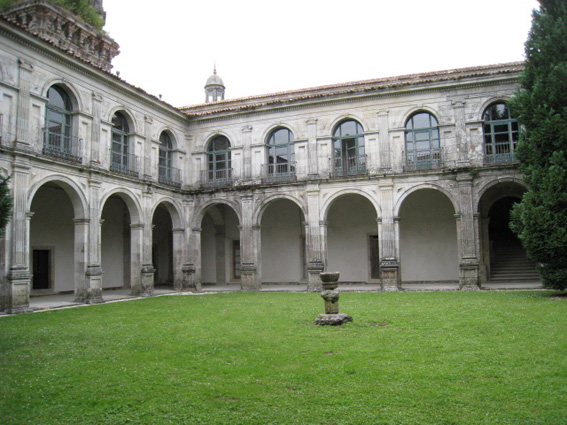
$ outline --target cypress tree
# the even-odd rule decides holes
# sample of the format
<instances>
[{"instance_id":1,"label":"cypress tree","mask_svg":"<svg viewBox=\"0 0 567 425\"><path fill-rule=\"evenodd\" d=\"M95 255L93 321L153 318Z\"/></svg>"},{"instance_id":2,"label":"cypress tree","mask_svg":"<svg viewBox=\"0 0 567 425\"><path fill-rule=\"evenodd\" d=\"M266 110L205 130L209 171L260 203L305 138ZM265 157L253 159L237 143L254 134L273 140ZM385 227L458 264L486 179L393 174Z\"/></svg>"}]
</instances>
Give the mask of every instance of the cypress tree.
<instances>
[{"instance_id":1,"label":"cypress tree","mask_svg":"<svg viewBox=\"0 0 567 425\"><path fill-rule=\"evenodd\" d=\"M528 191L520 203L516 204L512 212L511 228L518 235L529 257L541 264L540 273L545 287L565 290L567 286L567 2L563 0L539 0L540 9L533 12L532 27L525 45L525 68L520 78L520 88L509 105L523 127L516 152Z\"/></svg>"}]
</instances>

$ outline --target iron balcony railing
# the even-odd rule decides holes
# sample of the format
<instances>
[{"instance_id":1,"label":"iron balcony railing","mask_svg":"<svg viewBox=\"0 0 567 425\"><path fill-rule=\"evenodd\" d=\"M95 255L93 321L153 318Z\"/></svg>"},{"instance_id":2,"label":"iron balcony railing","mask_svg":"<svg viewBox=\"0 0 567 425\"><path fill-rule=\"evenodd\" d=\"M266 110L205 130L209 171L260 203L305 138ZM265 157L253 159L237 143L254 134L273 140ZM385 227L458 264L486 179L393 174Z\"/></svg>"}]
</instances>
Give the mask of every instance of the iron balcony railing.
<instances>
[{"instance_id":1,"label":"iron balcony railing","mask_svg":"<svg viewBox=\"0 0 567 425\"><path fill-rule=\"evenodd\" d=\"M226 168L228 169L212 170L206 170L201 172L201 186L206 187L212 188L217 187L225 187L233 185L233 168Z\"/></svg>"},{"instance_id":2,"label":"iron balcony railing","mask_svg":"<svg viewBox=\"0 0 567 425\"><path fill-rule=\"evenodd\" d=\"M509 163L517 161L514 151L514 146L507 142L503 143L489 144L485 145L485 151L484 164L496 164Z\"/></svg>"},{"instance_id":3,"label":"iron balcony railing","mask_svg":"<svg viewBox=\"0 0 567 425\"><path fill-rule=\"evenodd\" d=\"M295 162L287 162L289 163L267 164L262 164L262 180L266 182L281 182L296 181L296 167Z\"/></svg>"},{"instance_id":4,"label":"iron balcony railing","mask_svg":"<svg viewBox=\"0 0 567 425\"><path fill-rule=\"evenodd\" d=\"M77 163L82 163L82 158L81 153L82 139L74 136L63 134L58 130L46 128L48 129L43 129L43 142L42 155Z\"/></svg>"},{"instance_id":5,"label":"iron balcony railing","mask_svg":"<svg viewBox=\"0 0 567 425\"><path fill-rule=\"evenodd\" d=\"M139 177L139 159L136 155L130 154L125 154L120 152L114 151L111 148L110 153L110 170L114 172L126 175L133 177Z\"/></svg>"},{"instance_id":6,"label":"iron balcony railing","mask_svg":"<svg viewBox=\"0 0 567 425\"><path fill-rule=\"evenodd\" d=\"M366 166L367 162L367 155L354 155L356 156L344 157L338 157L330 158L331 164L330 170L332 176L350 176L361 175L366 174L367 170Z\"/></svg>"},{"instance_id":7,"label":"iron balcony railing","mask_svg":"<svg viewBox=\"0 0 567 425\"><path fill-rule=\"evenodd\" d=\"M432 149L416 150L406 153L406 162L404 168L405 171L412 171L434 169L443 168L443 153L441 148L434 148Z\"/></svg>"},{"instance_id":8,"label":"iron balcony railing","mask_svg":"<svg viewBox=\"0 0 567 425\"><path fill-rule=\"evenodd\" d=\"M175 187L181 187L181 170L176 168L160 165L158 172L158 179L159 183Z\"/></svg>"}]
</instances>

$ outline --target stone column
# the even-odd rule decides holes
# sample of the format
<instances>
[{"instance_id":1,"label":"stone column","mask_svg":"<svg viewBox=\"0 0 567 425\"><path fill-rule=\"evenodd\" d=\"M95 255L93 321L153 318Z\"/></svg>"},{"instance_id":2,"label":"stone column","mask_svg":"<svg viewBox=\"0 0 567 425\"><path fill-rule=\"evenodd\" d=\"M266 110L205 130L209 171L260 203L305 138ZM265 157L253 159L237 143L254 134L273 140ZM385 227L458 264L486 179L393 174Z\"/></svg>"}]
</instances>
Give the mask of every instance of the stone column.
<instances>
[{"instance_id":1,"label":"stone column","mask_svg":"<svg viewBox=\"0 0 567 425\"><path fill-rule=\"evenodd\" d=\"M137 296L142 295L142 249L143 241L144 225L140 223L130 225L131 239L130 250L130 278L131 294ZM153 280L153 271L151 271L152 276L151 280ZM153 281L152 283L152 290L153 288Z\"/></svg>"},{"instance_id":2,"label":"stone column","mask_svg":"<svg viewBox=\"0 0 567 425\"><path fill-rule=\"evenodd\" d=\"M143 226L142 235L143 240L141 245L142 253L141 264L142 262L141 273L141 278L140 291L139 295L144 296L151 296L154 294L155 274L155 269L153 265L152 251L153 249L153 231L154 225L152 224L151 225ZM151 204L152 194L151 189L143 192L144 211L145 221L148 223L152 223L152 214Z\"/></svg>"},{"instance_id":3,"label":"stone column","mask_svg":"<svg viewBox=\"0 0 567 425\"><path fill-rule=\"evenodd\" d=\"M460 214L456 214L459 256L460 264L460 276L459 281L461 290L480 290L479 269L479 261L477 253L477 235L475 235L475 230L473 208L472 185L472 176L467 172L457 174L457 181L459 193L459 198Z\"/></svg>"},{"instance_id":4,"label":"stone column","mask_svg":"<svg viewBox=\"0 0 567 425\"><path fill-rule=\"evenodd\" d=\"M13 205L11 229L12 233L11 238L12 242L11 247L10 263L8 273L6 277L7 281L5 295L7 313L19 313L29 311L29 300L32 274L30 274L29 259L29 255L30 246L29 237L30 221L33 213L27 211L27 196L30 166L27 159L17 157L15 161L12 178L13 186Z\"/></svg>"},{"instance_id":5,"label":"stone column","mask_svg":"<svg viewBox=\"0 0 567 425\"><path fill-rule=\"evenodd\" d=\"M191 248L192 253L191 257L193 262L194 267L193 280L192 284L194 285L196 291L200 291L202 287L202 273L201 250L201 228L195 227L191 229L191 241L189 245ZM188 273L189 272L191 263L186 263L184 267Z\"/></svg>"},{"instance_id":6,"label":"stone column","mask_svg":"<svg viewBox=\"0 0 567 425\"><path fill-rule=\"evenodd\" d=\"M380 170L391 170L391 162L390 151L389 134L387 130L389 127L389 112L386 110L377 112L378 124L378 129L380 129L378 136L379 156L380 162L379 166Z\"/></svg>"},{"instance_id":7,"label":"stone column","mask_svg":"<svg viewBox=\"0 0 567 425\"><path fill-rule=\"evenodd\" d=\"M173 245L172 250L174 290L178 291L182 291L184 288L184 260L185 256L183 247L185 239L185 228L172 228L172 233ZM190 270L185 269L185 273Z\"/></svg>"},{"instance_id":8,"label":"stone column","mask_svg":"<svg viewBox=\"0 0 567 425\"><path fill-rule=\"evenodd\" d=\"M308 208L306 220L307 221L306 230L306 245L308 282L307 291L321 291L321 281L320 274L324 269L324 260L327 256L323 254L323 248L322 244L324 235L321 231L322 230L319 218L320 213L319 200L319 185L309 185L306 191Z\"/></svg>"},{"instance_id":9,"label":"stone column","mask_svg":"<svg viewBox=\"0 0 567 425\"><path fill-rule=\"evenodd\" d=\"M145 140L143 146L143 154L144 158L142 158L143 164L140 164L140 167L143 171L142 175L144 180L153 180L152 157L153 159L152 150L152 140L151 135L153 123L153 118L150 116L144 116L144 134Z\"/></svg>"},{"instance_id":10,"label":"stone column","mask_svg":"<svg viewBox=\"0 0 567 425\"><path fill-rule=\"evenodd\" d=\"M395 292L401 290L401 280L399 262L399 218L393 216L393 183L391 181L380 184L380 192L382 212L383 216L377 219L380 259L380 265L381 287L384 292Z\"/></svg>"},{"instance_id":11,"label":"stone column","mask_svg":"<svg viewBox=\"0 0 567 425\"><path fill-rule=\"evenodd\" d=\"M313 177L317 177L319 172L318 167L317 127L317 119L310 119L305 123L307 124L308 150L307 161L308 167L306 171L309 176Z\"/></svg>"},{"instance_id":12,"label":"stone column","mask_svg":"<svg viewBox=\"0 0 567 425\"><path fill-rule=\"evenodd\" d=\"M75 270L74 274L75 284L75 302L79 302L83 303L87 301L88 297L88 289L86 276L87 266L87 260L89 227L90 219L74 219L74 266Z\"/></svg>"},{"instance_id":13,"label":"stone column","mask_svg":"<svg viewBox=\"0 0 567 425\"><path fill-rule=\"evenodd\" d=\"M241 245L241 287L242 291L261 291L261 226L253 226L253 195L250 193L244 193L241 198L242 206Z\"/></svg>"},{"instance_id":14,"label":"stone column","mask_svg":"<svg viewBox=\"0 0 567 425\"><path fill-rule=\"evenodd\" d=\"M90 162L92 166L99 167L102 165L102 156L100 151L101 147L100 138L101 140L101 126L102 104L103 99L101 94L93 92L92 95L92 117L91 144Z\"/></svg>"},{"instance_id":15,"label":"stone column","mask_svg":"<svg viewBox=\"0 0 567 425\"><path fill-rule=\"evenodd\" d=\"M197 292L201 290L201 285L200 278L197 282L196 275L196 265L199 264L199 271L200 269L200 257L198 263L195 257L195 249L197 250L200 256L200 231L199 229L198 245L194 245L194 239L193 230L188 227L181 244L187 248L183 251L182 268L182 274L183 278L182 283L182 290L189 290ZM187 200L183 200L184 214L186 218L186 223L192 223L194 214L194 203L192 199Z\"/></svg>"},{"instance_id":16,"label":"stone column","mask_svg":"<svg viewBox=\"0 0 567 425\"><path fill-rule=\"evenodd\" d=\"M86 280L87 294L85 302L89 304L99 303L103 302L102 293L102 279L101 256L101 227L104 221L99 217L101 216L100 193L100 188L101 182L92 178L89 182L90 188L89 200L90 210L89 230L87 260Z\"/></svg>"},{"instance_id":17,"label":"stone column","mask_svg":"<svg viewBox=\"0 0 567 425\"><path fill-rule=\"evenodd\" d=\"M29 133L29 129L32 128L30 121L31 101L30 102L31 80L31 75L34 69L32 64L20 58L18 61L19 68L18 87L18 101L17 110L15 143L17 148L30 149L31 145L31 138Z\"/></svg>"}]
</instances>

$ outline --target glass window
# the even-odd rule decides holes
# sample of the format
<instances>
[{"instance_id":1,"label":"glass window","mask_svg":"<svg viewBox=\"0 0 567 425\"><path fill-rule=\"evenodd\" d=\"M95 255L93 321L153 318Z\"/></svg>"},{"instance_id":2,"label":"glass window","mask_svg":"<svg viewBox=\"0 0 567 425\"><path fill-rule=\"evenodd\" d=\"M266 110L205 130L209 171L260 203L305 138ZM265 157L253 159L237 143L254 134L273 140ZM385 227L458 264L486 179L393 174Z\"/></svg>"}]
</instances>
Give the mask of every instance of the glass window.
<instances>
[{"instance_id":1,"label":"glass window","mask_svg":"<svg viewBox=\"0 0 567 425\"><path fill-rule=\"evenodd\" d=\"M347 120L339 124L336 128L333 134L333 174L358 174L366 171L366 161L364 140L363 129L360 123L354 120Z\"/></svg>"},{"instance_id":2,"label":"glass window","mask_svg":"<svg viewBox=\"0 0 567 425\"><path fill-rule=\"evenodd\" d=\"M437 168L441 162L441 152L438 122L435 116L427 112L418 112L410 117L405 126L406 165L418 169Z\"/></svg>"},{"instance_id":3,"label":"glass window","mask_svg":"<svg viewBox=\"0 0 567 425\"><path fill-rule=\"evenodd\" d=\"M273 131L270 135L267 142L268 160L268 174L273 175L287 175L295 171L294 137L292 132L285 128L280 128Z\"/></svg>"},{"instance_id":4,"label":"glass window","mask_svg":"<svg viewBox=\"0 0 567 425\"><path fill-rule=\"evenodd\" d=\"M227 180L231 178L231 162L230 141L224 136L217 136L209 142L207 150L208 154L208 178L210 181L215 180Z\"/></svg>"},{"instance_id":5,"label":"glass window","mask_svg":"<svg viewBox=\"0 0 567 425\"><path fill-rule=\"evenodd\" d=\"M122 113L116 112L112 119L112 129L111 164L114 168L118 167L127 171L129 162L129 127L126 119Z\"/></svg>"},{"instance_id":6,"label":"glass window","mask_svg":"<svg viewBox=\"0 0 567 425\"><path fill-rule=\"evenodd\" d=\"M484 123L483 127L484 139L484 147L486 158L488 162L509 162L514 160L514 153L519 137L519 126L517 120L512 117L510 111L504 102L491 104L485 111L483 117Z\"/></svg>"},{"instance_id":7,"label":"glass window","mask_svg":"<svg viewBox=\"0 0 567 425\"><path fill-rule=\"evenodd\" d=\"M171 168L172 164L172 151L173 147L172 143L171 138L168 133L164 131L161 133L159 141L160 141L159 154L159 164L160 168L162 167L167 168Z\"/></svg>"},{"instance_id":8,"label":"glass window","mask_svg":"<svg viewBox=\"0 0 567 425\"><path fill-rule=\"evenodd\" d=\"M64 90L56 85L49 88L47 95L48 101L46 109L45 124L45 130L44 147L52 153L59 152L64 152L70 149L71 141L72 104L70 98Z\"/></svg>"}]
</instances>

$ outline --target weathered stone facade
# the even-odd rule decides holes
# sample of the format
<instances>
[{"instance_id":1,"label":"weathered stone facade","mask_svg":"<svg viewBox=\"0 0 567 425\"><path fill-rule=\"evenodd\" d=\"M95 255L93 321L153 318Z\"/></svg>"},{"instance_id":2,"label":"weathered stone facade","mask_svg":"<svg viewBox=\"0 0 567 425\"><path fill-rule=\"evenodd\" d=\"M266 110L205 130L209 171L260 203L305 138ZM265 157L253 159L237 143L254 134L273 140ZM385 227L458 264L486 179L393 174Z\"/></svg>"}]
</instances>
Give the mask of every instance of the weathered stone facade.
<instances>
[{"instance_id":1,"label":"weathered stone facade","mask_svg":"<svg viewBox=\"0 0 567 425\"><path fill-rule=\"evenodd\" d=\"M3 243L0 309L10 313L26 311L31 293L74 291L78 302L101 303L103 288L130 287L133 294L152 296L155 284L167 284L178 290L200 291L202 284L240 284L243 291L260 291L263 283L298 283L313 291L321 290L320 272L339 269L342 282L380 283L384 291L399 291L403 282L458 281L463 290L477 290L490 278L495 230L489 226L499 219L493 208L503 199L520 197L524 190L513 154L514 142L510 140L508 150L492 151L487 111L513 95L522 64L514 63L359 82L209 103L180 110L169 105L84 60L7 19L0 19L0 114L1 120L0 173L10 177L15 209Z\"/></svg>"}]
</instances>

